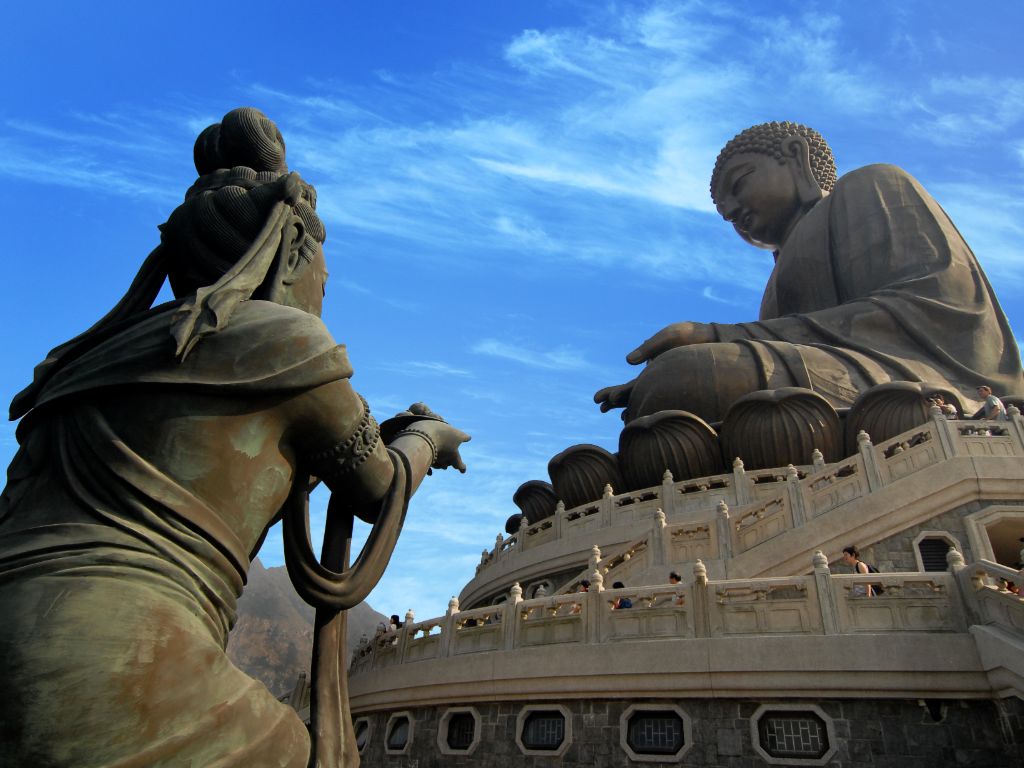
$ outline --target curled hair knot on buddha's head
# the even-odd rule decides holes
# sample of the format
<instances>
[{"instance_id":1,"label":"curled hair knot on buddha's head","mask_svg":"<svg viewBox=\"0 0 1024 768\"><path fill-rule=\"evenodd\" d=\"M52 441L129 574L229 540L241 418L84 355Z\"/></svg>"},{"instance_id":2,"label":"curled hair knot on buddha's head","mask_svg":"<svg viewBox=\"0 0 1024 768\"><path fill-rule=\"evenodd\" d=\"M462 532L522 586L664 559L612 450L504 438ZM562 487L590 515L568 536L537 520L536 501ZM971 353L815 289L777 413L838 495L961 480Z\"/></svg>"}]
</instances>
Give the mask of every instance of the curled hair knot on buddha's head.
<instances>
[{"instance_id":1,"label":"curled hair knot on buddha's head","mask_svg":"<svg viewBox=\"0 0 1024 768\"><path fill-rule=\"evenodd\" d=\"M784 121L763 123L748 128L737 135L726 144L717 157L710 184L712 199L715 200L715 186L720 173L730 158L741 153L756 153L773 157L780 163L785 162L784 141L797 135L807 141L812 174L823 192L828 193L832 191L837 179L836 167L831 149L820 134L813 129L797 123Z\"/></svg>"}]
</instances>

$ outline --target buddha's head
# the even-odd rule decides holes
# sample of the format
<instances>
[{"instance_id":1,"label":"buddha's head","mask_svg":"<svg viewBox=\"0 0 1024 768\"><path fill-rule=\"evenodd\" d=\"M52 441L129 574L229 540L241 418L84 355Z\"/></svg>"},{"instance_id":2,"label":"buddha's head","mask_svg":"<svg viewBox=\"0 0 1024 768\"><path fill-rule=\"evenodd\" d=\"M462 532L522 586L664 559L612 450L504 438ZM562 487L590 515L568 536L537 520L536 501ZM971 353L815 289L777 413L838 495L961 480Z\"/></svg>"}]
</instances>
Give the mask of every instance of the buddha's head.
<instances>
[{"instance_id":1,"label":"buddha's head","mask_svg":"<svg viewBox=\"0 0 1024 768\"><path fill-rule=\"evenodd\" d=\"M711 181L711 195L720 214L731 223L742 238L755 246L775 250L782 247L798 220L833 188L836 180L835 163L830 149L820 134L808 127L790 122L769 122L748 128L729 141L718 155Z\"/></svg>"}]
</instances>

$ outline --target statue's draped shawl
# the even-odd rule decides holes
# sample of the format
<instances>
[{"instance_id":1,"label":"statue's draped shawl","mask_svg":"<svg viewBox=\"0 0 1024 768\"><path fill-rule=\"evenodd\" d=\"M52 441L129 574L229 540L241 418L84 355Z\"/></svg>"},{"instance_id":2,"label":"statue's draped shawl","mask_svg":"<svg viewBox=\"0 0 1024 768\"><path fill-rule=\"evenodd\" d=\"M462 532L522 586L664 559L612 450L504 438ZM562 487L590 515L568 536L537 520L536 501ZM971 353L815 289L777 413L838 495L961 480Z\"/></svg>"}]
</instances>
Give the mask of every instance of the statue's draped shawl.
<instances>
[{"instance_id":1,"label":"statue's draped shawl","mask_svg":"<svg viewBox=\"0 0 1024 768\"><path fill-rule=\"evenodd\" d=\"M765 291L758 322L716 326L719 341L737 341L751 346L764 368L785 366L799 385L823 390L839 402L850 402L857 392L816 372L800 347L813 347L833 357L846 370L855 390L890 380L950 383L971 401L977 384L988 383L1003 393L1024 393L1019 349L993 291L970 248L937 202L909 174L891 165L871 165L842 176L834 190L802 218L781 251Z\"/></svg>"},{"instance_id":2,"label":"statue's draped shawl","mask_svg":"<svg viewBox=\"0 0 1024 768\"><path fill-rule=\"evenodd\" d=\"M0 649L8 698L0 708L0 766L35 764L109 766L192 765L306 766L308 735L293 713L229 663L223 650L251 555L214 508L172 477L170 470L140 456L116 433L90 395L130 388L134 395L151 387L155 396L207 392L236 398L300 392L352 375L346 354L314 315L263 301L241 303L228 326L203 340L185 361L177 362L168 324L177 304L154 309L116 329L56 370L49 370L17 432L21 447L12 465L0 505ZM404 518L405 492L396 502Z\"/></svg>"}]
</instances>

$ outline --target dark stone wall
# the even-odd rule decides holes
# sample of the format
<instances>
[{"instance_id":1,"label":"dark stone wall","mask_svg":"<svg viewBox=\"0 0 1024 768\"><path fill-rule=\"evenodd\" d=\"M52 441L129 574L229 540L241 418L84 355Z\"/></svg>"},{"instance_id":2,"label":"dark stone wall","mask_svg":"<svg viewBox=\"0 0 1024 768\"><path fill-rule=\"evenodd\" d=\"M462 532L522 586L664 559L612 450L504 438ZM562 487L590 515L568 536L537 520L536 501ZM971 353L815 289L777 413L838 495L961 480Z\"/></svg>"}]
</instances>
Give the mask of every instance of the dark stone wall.
<instances>
[{"instance_id":1,"label":"dark stone wall","mask_svg":"<svg viewBox=\"0 0 1024 768\"><path fill-rule=\"evenodd\" d=\"M972 551L963 518L990 506L1017 505L1023 503L1006 501L994 502L974 501L938 515L923 523L906 529L896 535L868 546L863 542L849 542L858 547L864 560L875 565L884 572L918 571L913 544L915 538L923 531L940 531L947 532L958 540L963 548L962 553L967 564L977 559L979 555ZM844 572L841 567L837 572Z\"/></svg>"},{"instance_id":2,"label":"dark stone wall","mask_svg":"<svg viewBox=\"0 0 1024 768\"><path fill-rule=\"evenodd\" d=\"M836 768L968 768L1020 768L1024 763L1024 702L1016 698L1004 700L933 700L931 709L914 700L822 700L814 701L833 721L837 750L827 765ZM632 762L620 747L619 718L633 701L560 701L572 714L572 743L562 757L523 756L515 741L517 716L522 706L535 702L474 704L481 717L482 741L472 756L441 755L436 742L438 724L446 707L412 709L415 725L409 753L401 756L385 755L383 745L389 712L373 713L373 735L363 754L362 764L368 768L458 768L462 766L493 766L497 768L563 766L567 768L615 768L657 764ZM764 768L766 762L752 749L750 717L765 700L696 700L645 700L643 704L675 704L691 717L693 746L680 762L670 764L708 768ZM787 707L800 708L796 702L786 702Z\"/></svg>"}]
</instances>

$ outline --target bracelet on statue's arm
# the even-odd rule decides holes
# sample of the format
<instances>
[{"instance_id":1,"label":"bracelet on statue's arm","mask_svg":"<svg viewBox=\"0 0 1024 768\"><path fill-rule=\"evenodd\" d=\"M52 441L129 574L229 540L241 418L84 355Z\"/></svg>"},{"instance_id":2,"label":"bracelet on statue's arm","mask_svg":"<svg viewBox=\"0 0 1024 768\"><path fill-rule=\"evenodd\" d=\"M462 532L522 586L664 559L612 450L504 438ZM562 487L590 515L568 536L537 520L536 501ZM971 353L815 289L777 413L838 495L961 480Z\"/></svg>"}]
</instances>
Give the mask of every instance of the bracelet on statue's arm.
<instances>
[{"instance_id":1,"label":"bracelet on statue's arm","mask_svg":"<svg viewBox=\"0 0 1024 768\"><path fill-rule=\"evenodd\" d=\"M395 439L408 435L414 435L425 441L431 449L431 460L429 466L433 467L437 463L438 457L438 449L432 437L426 432L417 428L410 426L397 433Z\"/></svg>"}]
</instances>

